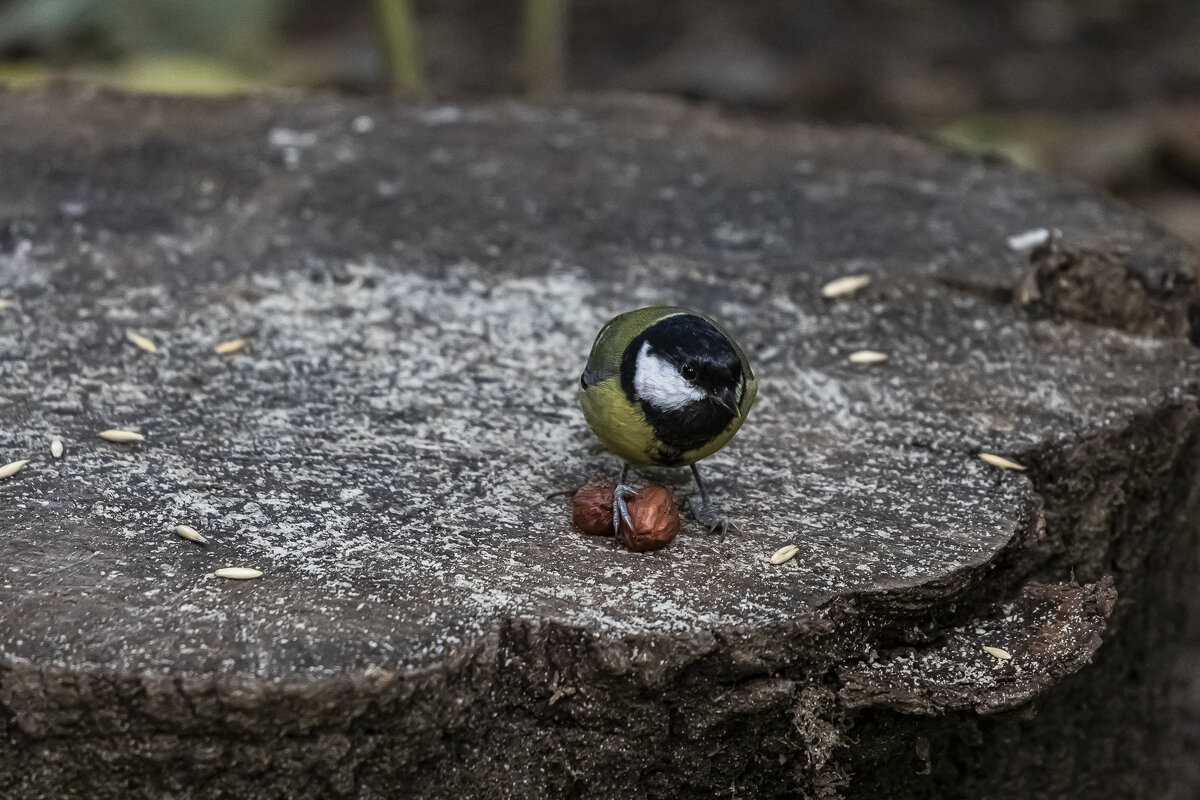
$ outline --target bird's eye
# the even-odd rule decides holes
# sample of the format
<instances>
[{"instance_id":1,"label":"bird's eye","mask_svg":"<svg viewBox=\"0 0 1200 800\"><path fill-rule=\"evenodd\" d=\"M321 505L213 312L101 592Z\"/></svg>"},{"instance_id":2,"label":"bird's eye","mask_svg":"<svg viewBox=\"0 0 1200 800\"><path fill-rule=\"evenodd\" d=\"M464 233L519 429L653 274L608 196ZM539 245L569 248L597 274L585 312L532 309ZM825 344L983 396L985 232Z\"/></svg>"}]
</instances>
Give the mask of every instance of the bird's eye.
<instances>
[{"instance_id":1,"label":"bird's eye","mask_svg":"<svg viewBox=\"0 0 1200 800\"><path fill-rule=\"evenodd\" d=\"M697 373L695 367L689 363L685 363L680 368L680 374L689 381L694 379Z\"/></svg>"}]
</instances>

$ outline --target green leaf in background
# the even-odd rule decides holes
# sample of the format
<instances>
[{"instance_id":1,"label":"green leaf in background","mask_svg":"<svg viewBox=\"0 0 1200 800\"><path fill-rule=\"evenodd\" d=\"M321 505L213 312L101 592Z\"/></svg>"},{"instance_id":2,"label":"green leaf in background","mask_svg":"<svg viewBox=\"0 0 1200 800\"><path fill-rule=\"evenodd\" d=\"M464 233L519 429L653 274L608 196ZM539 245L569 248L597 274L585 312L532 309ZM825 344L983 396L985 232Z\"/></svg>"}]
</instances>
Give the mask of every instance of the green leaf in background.
<instances>
[{"instance_id":1,"label":"green leaf in background","mask_svg":"<svg viewBox=\"0 0 1200 800\"><path fill-rule=\"evenodd\" d=\"M108 55L170 54L187 53L227 60L243 68L260 69L269 64L273 56L279 30L292 5L291 0L104 0L18 0L0 13L0 45L25 40L52 54L60 54L68 46L83 41L94 42L93 53Z\"/></svg>"},{"instance_id":2,"label":"green leaf in background","mask_svg":"<svg viewBox=\"0 0 1200 800\"><path fill-rule=\"evenodd\" d=\"M388 57L390 80L394 91L405 93L423 93L427 88L415 12L410 0L374 0L382 38Z\"/></svg>"}]
</instances>

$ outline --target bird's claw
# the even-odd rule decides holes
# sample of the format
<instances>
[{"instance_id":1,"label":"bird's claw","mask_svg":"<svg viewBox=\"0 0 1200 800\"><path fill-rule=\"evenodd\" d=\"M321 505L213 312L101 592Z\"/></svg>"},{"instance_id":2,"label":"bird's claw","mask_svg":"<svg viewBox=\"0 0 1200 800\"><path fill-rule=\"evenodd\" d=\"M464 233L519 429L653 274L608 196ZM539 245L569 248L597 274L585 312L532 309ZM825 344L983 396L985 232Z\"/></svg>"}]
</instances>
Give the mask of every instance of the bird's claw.
<instances>
[{"instance_id":1,"label":"bird's claw","mask_svg":"<svg viewBox=\"0 0 1200 800\"><path fill-rule=\"evenodd\" d=\"M636 497L637 493L630 485L618 484L615 489L614 493L613 508L613 522L614 534L618 534L622 519L631 529L633 526L632 521L629 515L626 499Z\"/></svg>"},{"instance_id":2,"label":"bird's claw","mask_svg":"<svg viewBox=\"0 0 1200 800\"><path fill-rule=\"evenodd\" d=\"M733 522L714 505L706 503L694 511L694 518L710 532L718 532L722 538L732 529L735 533L739 530Z\"/></svg>"}]
</instances>

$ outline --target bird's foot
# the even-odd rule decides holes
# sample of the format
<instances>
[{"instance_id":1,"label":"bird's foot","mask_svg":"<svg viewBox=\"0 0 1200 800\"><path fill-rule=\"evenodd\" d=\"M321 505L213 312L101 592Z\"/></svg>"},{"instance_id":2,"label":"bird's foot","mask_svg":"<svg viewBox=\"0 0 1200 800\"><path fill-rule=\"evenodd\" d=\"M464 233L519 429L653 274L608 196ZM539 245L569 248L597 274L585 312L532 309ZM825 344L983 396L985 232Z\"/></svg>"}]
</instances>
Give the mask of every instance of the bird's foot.
<instances>
[{"instance_id":1,"label":"bird's foot","mask_svg":"<svg viewBox=\"0 0 1200 800\"><path fill-rule=\"evenodd\" d=\"M626 500L636 497L637 493L632 486L622 484L618 484L615 489L614 493L613 508L613 523L614 535L619 533L620 524L623 519L631 529L633 526L629 514Z\"/></svg>"},{"instance_id":2,"label":"bird's foot","mask_svg":"<svg viewBox=\"0 0 1200 800\"><path fill-rule=\"evenodd\" d=\"M693 508L693 517L710 532L719 532L723 538L730 530L738 532L737 526L713 503L702 504L699 508Z\"/></svg>"}]
</instances>

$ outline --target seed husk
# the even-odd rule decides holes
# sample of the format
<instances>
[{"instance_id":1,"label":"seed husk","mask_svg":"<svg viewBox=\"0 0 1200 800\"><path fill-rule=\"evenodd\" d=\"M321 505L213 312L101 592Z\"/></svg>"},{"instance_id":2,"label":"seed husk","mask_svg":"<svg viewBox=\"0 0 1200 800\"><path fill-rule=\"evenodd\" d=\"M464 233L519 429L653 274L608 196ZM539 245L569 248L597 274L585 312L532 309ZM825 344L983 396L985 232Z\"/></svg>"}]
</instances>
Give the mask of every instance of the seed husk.
<instances>
[{"instance_id":1,"label":"seed husk","mask_svg":"<svg viewBox=\"0 0 1200 800\"><path fill-rule=\"evenodd\" d=\"M791 560L798 552L799 548L795 545L789 544L779 549L771 556L770 561L773 565L777 565L785 563Z\"/></svg>"},{"instance_id":2,"label":"seed husk","mask_svg":"<svg viewBox=\"0 0 1200 800\"><path fill-rule=\"evenodd\" d=\"M10 477L21 471L29 462L28 460L18 460L0 467L0 479L2 479Z\"/></svg>"},{"instance_id":3,"label":"seed husk","mask_svg":"<svg viewBox=\"0 0 1200 800\"><path fill-rule=\"evenodd\" d=\"M882 352L869 350L861 350L850 354L848 358L852 363L875 363L884 361L888 358L887 354Z\"/></svg>"},{"instance_id":4,"label":"seed husk","mask_svg":"<svg viewBox=\"0 0 1200 800\"><path fill-rule=\"evenodd\" d=\"M989 646L982 647L984 652L1001 660L1010 660L1012 657L1010 653L1003 649Z\"/></svg>"},{"instance_id":5,"label":"seed husk","mask_svg":"<svg viewBox=\"0 0 1200 800\"><path fill-rule=\"evenodd\" d=\"M252 579L260 577L263 573L258 570L250 568L232 567L215 570L214 576L231 579L243 580Z\"/></svg>"},{"instance_id":6,"label":"seed husk","mask_svg":"<svg viewBox=\"0 0 1200 800\"><path fill-rule=\"evenodd\" d=\"M145 437L144 435L130 431L118 429L112 429L103 431L98 434L101 438L115 442L137 442L144 441Z\"/></svg>"},{"instance_id":7,"label":"seed husk","mask_svg":"<svg viewBox=\"0 0 1200 800\"><path fill-rule=\"evenodd\" d=\"M1031 250L1044 244L1050 239L1051 234L1049 230L1045 228L1037 228L1007 237L1006 242L1009 249L1017 252Z\"/></svg>"},{"instance_id":8,"label":"seed husk","mask_svg":"<svg viewBox=\"0 0 1200 800\"><path fill-rule=\"evenodd\" d=\"M1003 468L1021 471L1026 469L1026 467L1001 456L990 453L980 453L979 458L992 465Z\"/></svg>"},{"instance_id":9,"label":"seed husk","mask_svg":"<svg viewBox=\"0 0 1200 800\"><path fill-rule=\"evenodd\" d=\"M55 437L50 444L51 455L55 458L59 458L63 455L64 449L64 445L61 439L57 437Z\"/></svg>"},{"instance_id":10,"label":"seed husk","mask_svg":"<svg viewBox=\"0 0 1200 800\"><path fill-rule=\"evenodd\" d=\"M241 338L234 339L222 342L215 347L215 352L222 355L235 353L243 349L246 345L246 341Z\"/></svg>"},{"instance_id":11,"label":"seed husk","mask_svg":"<svg viewBox=\"0 0 1200 800\"><path fill-rule=\"evenodd\" d=\"M178 535L188 540L202 544L207 544L208 540L203 536L190 526L181 524L176 527L176 531Z\"/></svg>"},{"instance_id":12,"label":"seed husk","mask_svg":"<svg viewBox=\"0 0 1200 800\"><path fill-rule=\"evenodd\" d=\"M822 289L822 293L825 297L830 298L850 293L858 290L870 283L871 279L870 276L860 275L858 276L849 276L837 279L826 284Z\"/></svg>"},{"instance_id":13,"label":"seed husk","mask_svg":"<svg viewBox=\"0 0 1200 800\"><path fill-rule=\"evenodd\" d=\"M154 342L145 336L138 333L132 330L126 330L126 336L127 340L144 351L152 353L157 353L157 347Z\"/></svg>"}]
</instances>

